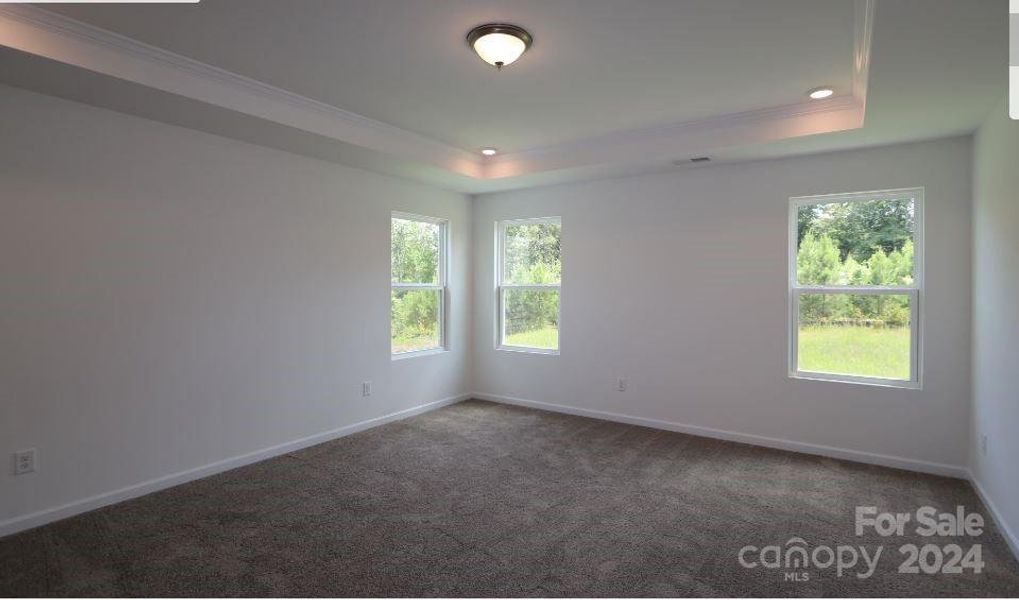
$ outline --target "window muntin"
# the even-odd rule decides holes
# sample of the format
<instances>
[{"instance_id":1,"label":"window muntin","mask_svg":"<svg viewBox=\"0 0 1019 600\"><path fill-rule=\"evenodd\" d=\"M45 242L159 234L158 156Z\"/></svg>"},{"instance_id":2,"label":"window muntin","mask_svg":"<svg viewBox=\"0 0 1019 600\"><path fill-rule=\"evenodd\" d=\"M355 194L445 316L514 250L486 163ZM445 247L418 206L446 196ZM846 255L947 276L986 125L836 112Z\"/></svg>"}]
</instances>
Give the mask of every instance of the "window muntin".
<instances>
[{"instance_id":1,"label":"window muntin","mask_svg":"<svg viewBox=\"0 0 1019 600\"><path fill-rule=\"evenodd\" d=\"M790 375L800 377L910 387L920 386L920 310L922 299L922 189L914 189L792 198L790 216Z\"/></svg>"},{"instance_id":2,"label":"window muntin","mask_svg":"<svg viewBox=\"0 0 1019 600\"><path fill-rule=\"evenodd\" d=\"M561 250L561 220L557 217L500 221L497 226L498 263L497 270L498 321L497 346L502 349L557 354L560 348Z\"/></svg>"},{"instance_id":3,"label":"window muntin","mask_svg":"<svg viewBox=\"0 0 1019 600\"><path fill-rule=\"evenodd\" d=\"M443 219L393 212L391 219L391 352L394 357L446 349L445 321L447 290L448 223Z\"/></svg>"}]
</instances>

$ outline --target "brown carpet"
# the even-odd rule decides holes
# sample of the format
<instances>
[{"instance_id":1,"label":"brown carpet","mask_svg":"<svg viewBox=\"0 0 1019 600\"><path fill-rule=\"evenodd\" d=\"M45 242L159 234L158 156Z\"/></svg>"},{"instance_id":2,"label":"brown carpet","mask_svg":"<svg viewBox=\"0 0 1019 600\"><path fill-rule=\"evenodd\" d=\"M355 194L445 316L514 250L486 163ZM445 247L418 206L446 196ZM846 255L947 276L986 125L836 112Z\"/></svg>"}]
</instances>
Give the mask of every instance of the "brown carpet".
<instances>
[{"instance_id":1,"label":"brown carpet","mask_svg":"<svg viewBox=\"0 0 1019 600\"><path fill-rule=\"evenodd\" d=\"M1007 596L1019 594L1019 568L968 482L748 446L656 430L475 401L471 401L11 536L0 540L0 594L18 596L706 596ZM981 537L955 540L964 548L981 543L985 566L982 574L899 574L899 545L953 542L910 534L903 538L855 537L852 525L857 504L906 513L928 504L953 513L956 504L982 513L989 523ZM886 546L872 577L859 579L860 567L837 576L834 569L807 569L809 581L784 581L786 569L743 569L736 560L741 546L784 545L794 535L810 545Z\"/></svg>"}]
</instances>

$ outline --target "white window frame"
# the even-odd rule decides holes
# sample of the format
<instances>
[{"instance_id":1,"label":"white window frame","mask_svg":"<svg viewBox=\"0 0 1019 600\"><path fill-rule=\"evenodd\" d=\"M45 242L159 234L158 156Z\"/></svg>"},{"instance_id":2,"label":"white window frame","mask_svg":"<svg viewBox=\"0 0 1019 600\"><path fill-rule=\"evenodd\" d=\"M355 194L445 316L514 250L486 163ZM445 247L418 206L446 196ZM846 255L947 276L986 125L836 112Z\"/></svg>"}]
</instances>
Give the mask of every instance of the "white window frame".
<instances>
[{"instance_id":1,"label":"white window frame","mask_svg":"<svg viewBox=\"0 0 1019 600\"><path fill-rule=\"evenodd\" d=\"M392 242L392 219L398 219L415 221L438 225L439 229L438 283L434 284L418 283L398 283L392 281L392 255L390 262L391 273L390 278L391 285L390 294L390 345L392 337L392 292L397 291L424 290L436 290L440 293L438 322L439 338L439 345L432 348L403 352L392 352L391 346L391 359L396 360L445 352L449 350L446 315L449 314L449 294L448 285L450 233L448 219L397 211L392 211L389 224Z\"/></svg>"},{"instance_id":2,"label":"white window frame","mask_svg":"<svg viewBox=\"0 0 1019 600\"><path fill-rule=\"evenodd\" d=\"M562 283L563 279L562 256L560 256L560 280L558 284L509 284L503 283L505 260L505 242L506 230L509 226L547 223L560 225L560 236L562 231L562 219L558 216L543 217L512 219L497 221L496 226L496 264L495 268L496 280L496 321L495 346L497 350L550 355L560 355L563 343L562 310ZM558 332L558 348L553 349L511 345L502 343L505 337L505 293L507 289L522 290L556 290L559 295L559 306L557 314ZM560 237L560 248L562 241Z\"/></svg>"},{"instance_id":3,"label":"white window frame","mask_svg":"<svg viewBox=\"0 0 1019 600\"><path fill-rule=\"evenodd\" d=\"M791 378L914 389L922 389L922 357L924 289L924 187L795 197L790 198L789 221L788 275L789 297L789 374ZM913 234L914 254L913 284L909 286L820 286L798 285L797 278L798 209L806 205L868 201L886 199L890 197L913 199L915 229ZM798 370L799 299L804 294L889 295L910 295L911 329L911 363L909 380L806 371Z\"/></svg>"}]
</instances>

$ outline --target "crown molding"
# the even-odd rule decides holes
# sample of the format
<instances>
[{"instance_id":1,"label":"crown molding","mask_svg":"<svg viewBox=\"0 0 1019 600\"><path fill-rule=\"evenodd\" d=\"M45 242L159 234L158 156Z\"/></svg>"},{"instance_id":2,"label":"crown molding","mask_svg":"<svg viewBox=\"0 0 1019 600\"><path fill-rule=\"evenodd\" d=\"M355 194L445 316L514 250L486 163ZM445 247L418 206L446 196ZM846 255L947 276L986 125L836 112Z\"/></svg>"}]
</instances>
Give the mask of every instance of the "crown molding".
<instances>
[{"instance_id":1,"label":"crown molding","mask_svg":"<svg viewBox=\"0 0 1019 600\"><path fill-rule=\"evenodd\" d=\"M213 66L53 12L29 5L0 6L0 44L32 54L204 102L406 159L441 167L461 175L477 177L482 176L480 159L471 153L430 138Z\"/></svg>"},{"instance_id":2,"label":"crown molding","mask_svg":"<svg viewBox=\"0 0 1019 600\"><path fill-rule=\"evenodd\" d=\"M824 100L723 115L687 122L610 134L564 144L507 154L490 159L485 174L490 179L523 175L545 170L562 169L583 165L637 162L645 162L650 155L670 163L675 159L701 154L731 145L761 143L794 137L852 129L861 126L863 121L862 107L851 94Z\"/></svg>"},{"instance_id":3,"label":"crown molding","mask_svg":"<svg viewBox=\"0 0 1019 600\"><path fill-rule=\"evenodd\" d=\"M864 123L874 20L875 0L854 0L853 45L851 91L822 101L808 100L797 104L719 115L687 122L613 133L568 143L504 154L488 159L485 170L486 179L514 177L547 170L572 168L583 165L612 164L641 161L651 157L670 163L678 158L706 154L713 150L737 144L753 144L795 137L860 128Z\"/></svg>"},{"instance_id":4,"label":"crown molding","mask_svg":"<svg viewBox=\"0 0 1019 600\"><path fill-rule=\"evenodd\" d=\"M685 122L626 131L485 158L461 148L300 95L40 8L27 5L0 5L0 44L17 50L248 115L414 163L431 166L474 181L497 180L563 170L632 164L671 163L677 158L705 154L729 146L760 143L861 127L864 121L876 0L854 0L852 90L833 98L717 116Z\"/></svg>"},{"instance_id":5,"label":"crown molding","mask_svg":"<svg viewBox=\"0 0 1019 600\"><path fill-rule=\"evenodd\" d=\"M852 95L865 112L868 86L876 0L855 0L854 11L854 40L853 63Z\"/></svg>"}]
</instances>

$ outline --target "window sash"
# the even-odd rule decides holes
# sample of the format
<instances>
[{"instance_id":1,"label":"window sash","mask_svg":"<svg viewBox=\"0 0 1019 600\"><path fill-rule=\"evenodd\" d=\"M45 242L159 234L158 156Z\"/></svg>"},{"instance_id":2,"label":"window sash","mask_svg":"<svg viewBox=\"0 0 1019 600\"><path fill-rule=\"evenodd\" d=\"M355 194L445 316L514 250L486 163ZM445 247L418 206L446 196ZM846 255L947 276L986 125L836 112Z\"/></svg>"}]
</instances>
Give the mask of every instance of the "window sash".
<instances>
[{"instance_id":1,"label":"window sash","mask_svg":"<svg viewBox=\"0 0 1019 600\"><path fill-rule=\"evenodd\" d=\"M395 283L396 282L390 284L393 290L399 289L414 290L426 290L433 289L438 290L445 289L446 286L438 284L424 283Z\"/></svg>"},{"instance_id":2,"label":"window sash","mask_svg":"<svg viewBox=\"0 0 1019 600\"><path fill-rule=\"evenodd\" d=\"M559 224L561 229L561 217L538 217L536 218L530 218L503 220L497 223L497 267L496 280L498 286L557 286L561 285L561 274L560 272L560 282L552 284L513 284L505 282L505 269L506 231L508 227L522 225Z\"/></svg>"},{"instance_id":3,"label":"window sash","mask_svg":"<svg viewBox=\"0 0 1019 600\"><path fill-rule=\"evenodd\" d=\"M496 296L497 314L496 349L543 354L558 355L562 344L562 294L561 289L562 277L560 272L560 281L556 283L536 284L521 284L505 283L506 235L507 228L519 225L557 224L561 227L561 217L554 216L503 220L497 222ZM557 314L558 334L558 347L553 349L505 344L506 333L505 296L506 290L516 290L541 290L548 291L555 290L559 297L559 302Z\"/></svg>"},{"instance_id":4,"label":"window sash","mask_svg":"<svg viewBox=\"0 0 1019 600\"><path fill-rule=\"evenodd\" d=\"M391 352L391 358L395 359L408 357L449 350L447 316L450 312L450 297L447 281L449 270L449 223L447 219L395 211L391 213L390 227L392 236L392 219L410 220L438 225L438 256L437 275L438 283L394 282L391 275L390 311L392 319L392 291L424 291L431 290L438 291L440 295L438 309L438 324L439 342L438 346L403 352Z\"/></svg>"},{"instance_id":5,"label":"window sash","mask_svg":"<svg viewBox=\"0 0 1019 600\"><path fill-rule=\"evenodd\" d=\"M562 305L561 284L513 284L509 285L501 285L497 287L498 335L497 349L521 351L543 354L559 354L562 343L561 319ZM526 290L555 291L559 297L557 316L558 348L543 348L531 346L522 346L505 343L506 335L506 312L505 293L509 290Z\"/></svg>"},{"instance_id":6,"label":"window sash","mask_svg":"<svg viewBox=\"0 0 1019 600\"><path fill-rule=\"evenodd\" d=\"M920 291L914 288L901 289L871 288L861 290L850 288L798 288L794 290L790 318L792 323L790 347L791 363L790 375L798 378L848 381L852 382L891 385L899 387L919 387L920 343L919 329ZM908 295L910 299L910 376L909 380L890 378L874 377L818 371L804 371L799 369L799 358L800 300L803 295L819 294L820 293L831 295Z\"/></svg>"},{"instance_id":7,"label":"window sash","mask_svg":"<svg viewBox=\"0 0 1019 600\"><path fill-rule=\"evenodd\" d=\"M924 188L906 188L856 193L844 193L790 198L788 275L789 287L789 377L839 382L860 383L902 388L921 389L922 364L924 264ZM913 201L915 227L912 238L914 246L913 283L908 286L867 286L833 285L821 286L797 283L798 232L798 212L801 207L820 204L859 202L888 199L890 197L907 198ZM799 323L800 298L807 294L875 295L910 295L910 379L906 380L798 370Z\"/></svg>"},{"instance_id":8,"label":"window sash","mask_svg":"<svg viewBox=\"0 0 1019 600\"><path fill-rule=\"evenodd\" d=\"M857 287L849 286L793 286L794 292L804 293L827 294L848 294L875 295L879 294L900 295L908 294L920 290L915 286L861 286Z\"/></svg>"},{"instance_id":9,"label":"window sash","mask_svg":"<svg viewBox=\"0 0 1019 600\"><path fill-rule=\"evenodd\" d=\"M449 310L448 303L449 295L445 286L441 286L422 284L392 284L391 291L439 291L438 316L438 325L439 341L437 346L401 352L391 352L392 358L400 358L427 353L431 353L448 349L447 338L446 316ZM390 308L392 312L392 295Z\"/></svg>"},{"instance_id":10,"label":"window sash","mask_svg":"<svg viewBox=\"0 0 1019 600\"><path fill-rule=\"evenodd\" d=\"M547 289L559 289L562 285L557 283L555 284L503 284L498 287L502 288L523 289L525 290L530 289L538 290Z\"/></svg>"},{"instance_id":11,"label":"window sash","mask_svg":"<svg viewBox=\"0 0 1019 600\"><path fill-rule=\"evenodd\" d=\"M790 241L789 256L789 282L791 288L814 287L809 284L799 284L797 277L797 260L798 248L797 240L798 226L797 215L800 207L822 204L857 202L865 202L877 200L884 200L894 197L901 199L911 199L913 204L915 228L913 232L914 255L913 266L913 282L911 286L894 286L905 289L923 289L924 265L924 187L905 188L856 193L841 193L812 196L794 197L790 199L789 230ZM875 286L828 286L850 289L868 289ZM889 289L896 289L889 285Z\"/></svg>"},{"instance_id":12,"label":"window sash","mask_svg":"<svg viewBox=\"0 0 1019 600\"><path fill-rule=\"evenodd\" d=\"M391 215L391 236L392 234L392 219L422 222L438 226L438 248L437 283L425 282L393 282L391 270L391 283L393 287L400 286L432 286L445 287L447 283L448 263L448 220L440 218L393 211Z\"/></svg>"}]
</instances>

